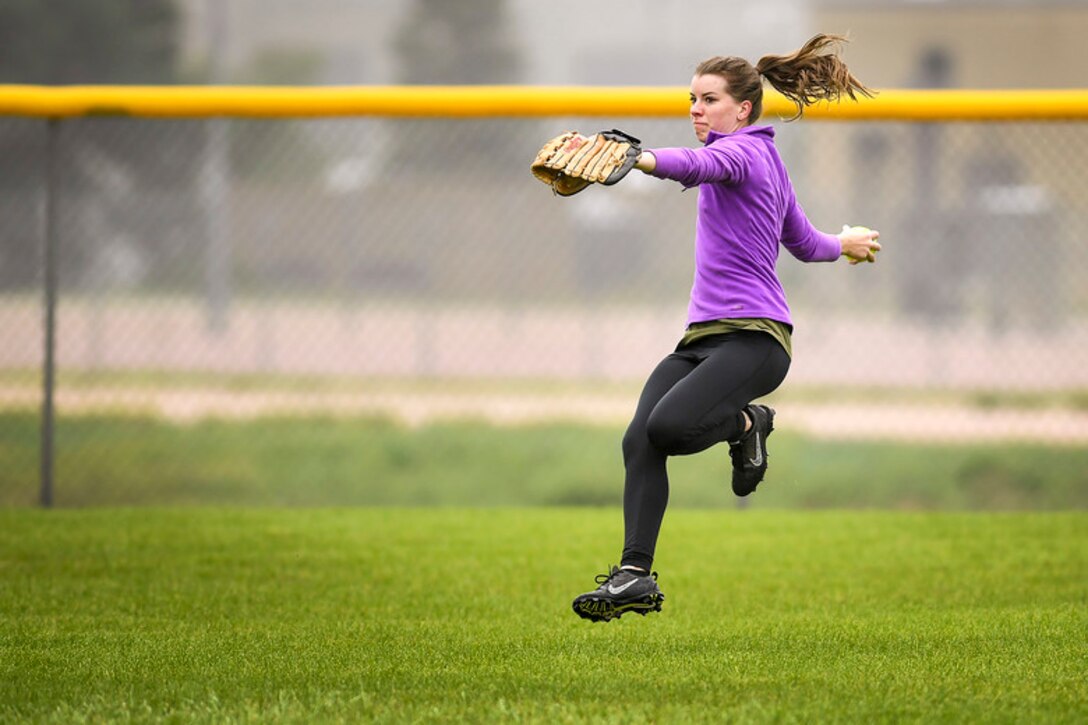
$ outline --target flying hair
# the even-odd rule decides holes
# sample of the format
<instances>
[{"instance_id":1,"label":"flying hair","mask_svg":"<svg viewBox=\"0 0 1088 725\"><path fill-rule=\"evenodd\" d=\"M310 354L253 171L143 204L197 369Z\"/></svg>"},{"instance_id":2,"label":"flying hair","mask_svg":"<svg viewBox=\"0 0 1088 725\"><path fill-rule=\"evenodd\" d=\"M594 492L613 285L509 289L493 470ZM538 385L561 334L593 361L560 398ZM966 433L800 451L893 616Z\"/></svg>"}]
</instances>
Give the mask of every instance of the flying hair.
<instances>
[{"instance_id":1,"label":"flying hair","mask_svg":"<svg viewBox=\"0 0 1088 725\"><path fill-rule=\"evenodd\" d=\"M762 113L762 80L767 82L796 106L797 113L787 120L796 120L802 116L805 107L824 100L833 101L845 96L856 101L858 95L872 97L875 93L856 78L838 55L841 44L848 41L843 35L817 34L796 51L787 55L764 55L754 67L745 59L734 57L714 57L700 63L696 70L696 75L716 74L725 78L727 91L738 103L747 100L753 105L749 123L756 121Z\"/></svg>"}]
</instances>

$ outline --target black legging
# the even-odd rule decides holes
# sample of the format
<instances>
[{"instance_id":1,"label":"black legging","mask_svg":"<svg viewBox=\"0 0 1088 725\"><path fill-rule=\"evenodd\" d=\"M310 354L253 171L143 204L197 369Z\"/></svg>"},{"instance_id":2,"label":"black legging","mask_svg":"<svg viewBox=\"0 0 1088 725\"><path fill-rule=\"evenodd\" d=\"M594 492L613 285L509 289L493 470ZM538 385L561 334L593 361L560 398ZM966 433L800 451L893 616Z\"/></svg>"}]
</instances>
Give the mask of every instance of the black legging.
<instances>
[{"instance_id":1,"label":"black legging","mask_svg":"<svg viewBox=\"0 0 1088 725\"><path fill-rule=\"evenodd\" d=\"M741 331L728 334L708 336L677 350L661 361L646 382L632 420L623 438L623 451L626 473L624 497L625 545L621 563L649 569L652 565L656 543L668 499L667 456L697 453L719 442L735 440L744 430L743 408L753 400L771 392L784 380L791 360L780 344L770 334L754 331Z\"/></svg>"}]
</instances>

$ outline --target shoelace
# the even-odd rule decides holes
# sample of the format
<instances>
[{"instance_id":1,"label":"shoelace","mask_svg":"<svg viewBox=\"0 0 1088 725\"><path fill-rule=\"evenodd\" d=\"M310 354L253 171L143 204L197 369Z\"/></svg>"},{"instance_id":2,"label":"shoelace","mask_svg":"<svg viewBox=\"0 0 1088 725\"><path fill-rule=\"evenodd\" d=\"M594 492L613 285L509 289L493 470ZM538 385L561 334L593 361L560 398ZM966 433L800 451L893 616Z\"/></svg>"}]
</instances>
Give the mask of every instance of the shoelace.
<instances>
[{"instance_id":1,"label":"shoelace","mask_svg":"<svg viewBox=\"0 0 1088 725\"><path fill-rule=\"evenodd\" d=\"M595 575L595 582L599 585L603 585L610 581L612 577L618 574L621 570L618 568L614 568L608 573Z\"/></svg>"},{"instance_id":2,"label":"shoelace","mask_svg":"<svg viewBox=\"0 0 1088 725\"><path fill-rule=\"evenodd\" d=\"M612 578L620 573L624 570L614 566L610 573L600 574L595 576L595 582L599 585L603 585L609 582ZM659 574L655 571L650 572L647 574L637 574L629 570L626 571L636 577L643 576L651 576L656 582Z\"/></svg>"}]
</instances>

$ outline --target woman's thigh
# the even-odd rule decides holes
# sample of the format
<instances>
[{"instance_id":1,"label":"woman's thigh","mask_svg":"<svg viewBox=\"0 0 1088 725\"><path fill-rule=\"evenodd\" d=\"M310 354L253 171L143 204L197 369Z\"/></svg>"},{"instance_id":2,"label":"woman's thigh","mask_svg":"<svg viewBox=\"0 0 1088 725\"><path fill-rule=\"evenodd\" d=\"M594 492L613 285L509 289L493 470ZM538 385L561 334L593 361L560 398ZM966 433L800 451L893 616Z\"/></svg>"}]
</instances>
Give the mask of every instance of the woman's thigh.
<instances>
[{"instance_id":1,"label":"woman's thigh","mask_svg":"<svg viewBox=\"0 0 1088 725\"><path fill-rule=\"evenodd\" d=\"M662 360L648 377L640 396L636 409L623 440L625 454L629 454L642 447L647 443L646 425L651 414L662 398L679 382L692 372L698 366L698 360L691 356L673 353Z\"/></svg>"},{"instance_id":2,"label":"woman's thigh","mask_svg":"<svg viewBox=\"0 0 1088 725\"><path fill-rule=\"evenodd\" d=\"M738 430L740 412L748 403L775 390L784 380L790 364L789 357L779 343L769 335L757 332L740 332L721 336L703 347L705 356L694 369L673 384L654 406L647 421L647 428L652 444L672 454L693 453L721 441L733 439L744 430Z\"/></svg>"}]
</instances>

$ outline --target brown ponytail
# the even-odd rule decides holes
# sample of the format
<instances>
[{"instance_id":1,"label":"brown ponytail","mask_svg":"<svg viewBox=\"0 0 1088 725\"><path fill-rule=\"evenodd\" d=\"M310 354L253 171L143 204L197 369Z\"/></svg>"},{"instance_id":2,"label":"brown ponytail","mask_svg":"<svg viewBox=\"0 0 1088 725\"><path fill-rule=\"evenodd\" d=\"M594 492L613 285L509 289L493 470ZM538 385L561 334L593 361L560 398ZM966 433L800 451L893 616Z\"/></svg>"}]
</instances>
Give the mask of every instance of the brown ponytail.
<instances>
[{"instance_id":1,"label":"brown ponytail","mask_svg":"<svg viewBox=\"0 0 1088 725\"><path fill-rule=\"evenodd\" d=\"M748 123L754 123L762 114L762 80L766 81L797 106L797 113L788 120L801 118L804 107L822 100L835 100L844 95L856 100L856 93L870 98L875 93L855 78L837 54L837 45L847 40L843 36L818 34L792 54L782 56L768 55L760 59L756 66L739 57L714 57L700 63L695 71L696 75L719 75L725 79L727 92L739 103L746 100L753 104Z\"/></svg>"},{"instance_id":2,"label":"brown ponytail","mask_svg":"<svg viewBox=\"0 0 1088 725\"><path fill-rule=\"evenodd\" d=\"M790 120L801 117L804 107L822 100L836 100L843 94L856 101L856 93L872 98L873 92L854 77L837 53L838 45L847 41L843 36L818 34L793 53L785 56L769 55L762 57L756 65L757 72L777 90L797 106L797 113ZM829 55L823 52L830 49Z\"/></svg>"}]
</instances>

